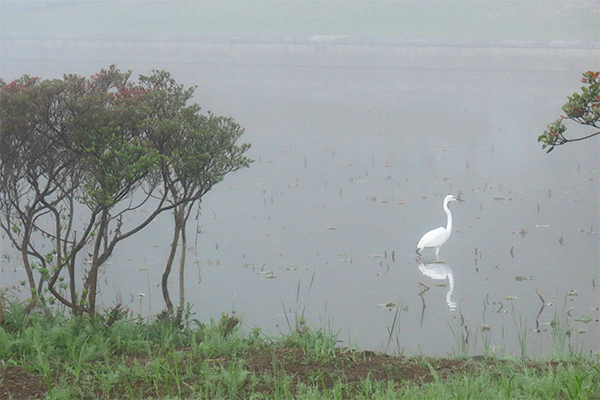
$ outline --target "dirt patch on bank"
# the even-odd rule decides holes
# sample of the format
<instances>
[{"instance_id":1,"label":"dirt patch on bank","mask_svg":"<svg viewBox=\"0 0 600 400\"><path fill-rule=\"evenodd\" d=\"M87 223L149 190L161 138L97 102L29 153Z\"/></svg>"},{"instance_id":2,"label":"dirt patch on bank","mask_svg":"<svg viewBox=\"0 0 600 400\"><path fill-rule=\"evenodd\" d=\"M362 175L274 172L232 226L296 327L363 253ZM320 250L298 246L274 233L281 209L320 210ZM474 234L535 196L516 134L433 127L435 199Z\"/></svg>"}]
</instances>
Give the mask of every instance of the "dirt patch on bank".
<instances>
[{"instance_id":1,"label":"dirt patch on bank","mask_svg":"<svg viewBox=\"0 0 600 400\"><path fill-rule=\"evenodd\" d=\"M273 395L273 387L267 383L283 375L289 377L292 394L299 383L324 388L331 388L338 382L359 388L361 382L368 378L374 381L392 382L397 389L408 382L420 384L430 382L436 379L444 379L454 374L473 373L485 363L496 363L500 361L463 359L452 360L448 359L403 357L369 352L354 352L341 350L332 355L317 357L305 354L303 350L298 348L281 348L276 347L257 350L251 350L238 358L242 360L244 369L250 373L261 377L260 382L252 391ZM39 375L21 367L5 366L0 367L0 399L37 399L44 398L48 391L44 381ZM216 366L228 367L230 360L225 357L208 360ZM109 397L118 398L119 394L115 393ZM148 388L147 393L152 393L152 389ZM143 393L147 390L138 387Z\"/></svg>"}]
</instances>

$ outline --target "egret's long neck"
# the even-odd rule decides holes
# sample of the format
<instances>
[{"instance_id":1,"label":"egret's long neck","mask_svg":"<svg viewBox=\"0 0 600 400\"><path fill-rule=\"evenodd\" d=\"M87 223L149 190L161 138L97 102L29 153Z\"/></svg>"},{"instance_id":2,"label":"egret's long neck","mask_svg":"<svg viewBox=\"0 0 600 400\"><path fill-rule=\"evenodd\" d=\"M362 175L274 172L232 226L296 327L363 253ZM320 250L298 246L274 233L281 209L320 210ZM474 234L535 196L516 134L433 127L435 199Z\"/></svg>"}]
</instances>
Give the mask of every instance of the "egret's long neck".
<instances>
[{"instance_id":1,"label":"egret's long neck","mask_svg":"<svg viewBox=\"0 0 600 400\"><path fill-rule=\"evenodd\" d=\"M446 212L447 216L447 224L446 231L449 233L451 233L452 229L452 216L451 212L448 207L448 203L446 202L444 202L444 211Z\"/></svg>"}]
</instances>

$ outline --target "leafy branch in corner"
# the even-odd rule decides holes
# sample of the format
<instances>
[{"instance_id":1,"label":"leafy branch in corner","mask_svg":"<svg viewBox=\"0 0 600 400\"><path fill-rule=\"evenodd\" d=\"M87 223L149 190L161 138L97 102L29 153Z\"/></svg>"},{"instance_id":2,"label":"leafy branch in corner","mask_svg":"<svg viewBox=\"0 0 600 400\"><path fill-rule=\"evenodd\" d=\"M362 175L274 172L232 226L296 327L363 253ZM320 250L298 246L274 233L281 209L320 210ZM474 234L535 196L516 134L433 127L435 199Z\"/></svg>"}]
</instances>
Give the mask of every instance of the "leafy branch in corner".
<instances>
[{"instance_id":1,"label":"leafy branch in corner","mask_svg":"<svg viewBox=\"0 0 600 400\"><path fill-rule=\"evenodd\" d=\"M596 71L588 71L584 73L581 81L587 85L581 88L582 92L568 96L568 101L562 108L565 113L556 121L548 125L547 129L538 137L538 141L543 143L542 148L551 147L546 151L548 153L553 150L555 146L562 145L566 143L584 140L600 134L600 130L586 136L574 138L568 138L563 135L567 128L563 122L566 120L570 120L582 125L600 129L600 72Z\"/></svg>"}]
</instances>

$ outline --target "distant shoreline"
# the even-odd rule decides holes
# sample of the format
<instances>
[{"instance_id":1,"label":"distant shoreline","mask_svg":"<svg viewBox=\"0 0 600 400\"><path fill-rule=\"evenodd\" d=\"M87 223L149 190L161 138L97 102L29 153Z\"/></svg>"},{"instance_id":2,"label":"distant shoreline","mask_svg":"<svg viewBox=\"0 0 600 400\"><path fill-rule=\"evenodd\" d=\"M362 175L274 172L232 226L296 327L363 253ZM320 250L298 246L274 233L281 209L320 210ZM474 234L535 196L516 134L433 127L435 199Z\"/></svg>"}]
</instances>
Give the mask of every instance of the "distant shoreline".
<instances>
[{"instance_id":1,"label":"distant shoreline","mask_svg":"<svg viewBox=\"0 0 600 400\"><path fill-rule=\"evenodd\" d=\"M293 37L248 36L164 35L125 35L121 34L107 35L77 35L67 34L53 35L31 34L1 34L0 39L4 44L19 41L60 42L87 42L144 43L187 43L210 44L245 45L289 45L312 46L379 46L402 47L434 47L497 48L566 49L600 50L600 40L490 40L440 40L418 39L409 40L395 38L328 35Z\"/></svg>"}]
</instances>

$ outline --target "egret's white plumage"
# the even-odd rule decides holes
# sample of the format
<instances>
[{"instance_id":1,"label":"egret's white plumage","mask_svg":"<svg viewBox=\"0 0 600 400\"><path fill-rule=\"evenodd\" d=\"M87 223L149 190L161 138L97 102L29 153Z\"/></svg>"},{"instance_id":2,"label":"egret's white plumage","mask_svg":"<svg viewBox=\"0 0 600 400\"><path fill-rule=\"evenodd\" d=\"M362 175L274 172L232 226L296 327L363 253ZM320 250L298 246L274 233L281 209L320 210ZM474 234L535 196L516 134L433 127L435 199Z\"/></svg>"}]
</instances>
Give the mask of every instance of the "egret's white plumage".
<instances>
[{"instance_id":1,"label":"egret's white plumage","mask_svg":"<svg viewBox=\"0 0 600 400\"><path fill-rule=\"evenodd\" d=\"M452 228L452 214L448 207L448 203L454 201L461 201L452 195L447 195L444 200L443 204L443 208L447 216L447 224L446 228L440 227L432 230L423 235L423 237L418 242L416 251L418 255L425 248L436 248L436 257L439 257L439 251L441 246L447 241L451 234Z\"/></svg>"}]
</instances>

